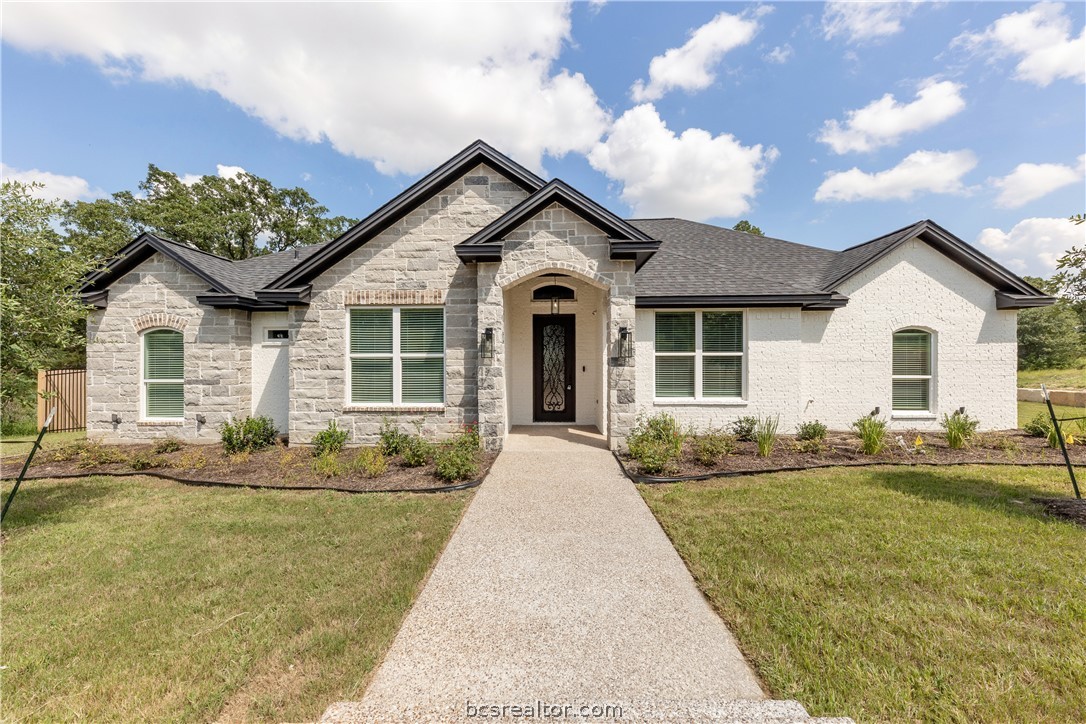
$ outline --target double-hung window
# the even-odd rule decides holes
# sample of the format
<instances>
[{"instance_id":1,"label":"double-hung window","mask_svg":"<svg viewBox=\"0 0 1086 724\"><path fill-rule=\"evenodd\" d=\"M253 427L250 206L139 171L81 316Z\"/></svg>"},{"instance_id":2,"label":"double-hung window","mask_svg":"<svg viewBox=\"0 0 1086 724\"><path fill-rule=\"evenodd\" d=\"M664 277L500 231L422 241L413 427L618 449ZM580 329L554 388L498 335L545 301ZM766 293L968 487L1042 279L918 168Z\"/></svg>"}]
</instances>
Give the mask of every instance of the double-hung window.
<instances>
[{"instance_id":1,"label":"double-hung window","mask_svg":"<svg viewBox=\"0 0 1086 724\"><path fill-rule=\"evenodd\" d=\"M656 312L655 317L655 397L662 398L699 399L742 398L744 353L743 313L739 311L693 311L689 312Z\"/></svg>"},{"instance_id":2,"label":"double-hung window","mask_svg":"<svg viewBox=\"0 0 1086 724\"><path fill-rule=\"evenodd\" d=\"M184 414L184 346L182 333L174 330L165 329L147 331L143 336L143 373L142 377L144 406L143 414L146 419L182 419Z\"/></svg>"},{"instance_id":3,"label":"double-hung window","mask_svg":"<svg viewBox=\"0 0 1086 724\"><path fill-rule=\"evenodd\" d=\"M361 405L375 404L396 405L444 404L444 364L445 350L443 309L428 307L393 307L389 308L351 308L349 315L349 403Z\"/></svg>"},{"instance_id":4,"label":"double-hung window","mask_svg":"<svg viewBox=\"0 0 1086 724\"><path fill-rule=\"evenodd\" d=\"M925 412L930 411L931 385L931 363L932 337L929 332L919 329L906 329L894 333L892 347L892 411Z\"/></svg>"}]
</instances>

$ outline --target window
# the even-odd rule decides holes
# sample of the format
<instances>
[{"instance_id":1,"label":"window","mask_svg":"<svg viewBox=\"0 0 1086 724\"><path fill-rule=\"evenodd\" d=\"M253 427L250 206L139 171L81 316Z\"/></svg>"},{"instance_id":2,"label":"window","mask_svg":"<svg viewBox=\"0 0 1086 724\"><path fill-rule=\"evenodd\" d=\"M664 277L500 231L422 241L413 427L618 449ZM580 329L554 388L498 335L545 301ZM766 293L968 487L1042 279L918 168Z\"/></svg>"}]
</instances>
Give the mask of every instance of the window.
<instances>
[{"instance_id":1,"label":"window","mask_svg":"<svg viewBox=\"0 0 1086 724\"><path fill-rule=\"evenodd\" d=\"M184 346L182 332L166 329L151 330L144 334L143 384L144 390L144 417L150 419L182 419L184 410Z\"/></svg>"},{"instance_id":2,"label":"window","mask_svg":"<svg viewBox=\"0 0 1086 724\"><path fill-rule=\"evenodd\" d=\"M743 312L698 311L694 312L657 312L655 316L655 397L660 398L743 398Z\"/></svg>"},{"instance_id":3,"label":"window","mask_svg":"<svg viewBox=\"0 0 1086 724\"><path fill-rule=\"evenodd\" d=\"M289 341L289 330L285 329L268 329L266 332L266 340L269 342L285 342Z\"/></svg>"},{"instance_id":4,"label":"window","mask_svg":"<svg viewBox=\"0 0 1086 724\"><path fill-rule=\"evenodd\" d=\"M893 334L892 391L892 411L919 411L926 412L930 410L931 364L931 333L918 329L904 329Z\"/></svg>"},{"instance_id":5,"label":"window","mask_svg":"<svg viewBox=\"0 0 1086 724\"><path fill-rule=\"evenodd\" d=\"M355 308L350 310L349 328L349 399L351 404L442 404L444 400L444 317L442 308Z\"/></svg>"}]
</instances>

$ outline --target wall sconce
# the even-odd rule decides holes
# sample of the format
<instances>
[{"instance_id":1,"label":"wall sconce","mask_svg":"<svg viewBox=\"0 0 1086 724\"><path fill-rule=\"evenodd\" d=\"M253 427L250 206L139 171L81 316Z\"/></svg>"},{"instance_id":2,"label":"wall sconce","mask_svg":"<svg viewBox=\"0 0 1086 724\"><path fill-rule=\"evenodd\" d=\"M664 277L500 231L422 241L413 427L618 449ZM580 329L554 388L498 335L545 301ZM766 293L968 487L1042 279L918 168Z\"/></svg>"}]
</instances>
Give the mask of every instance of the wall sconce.
<instances>
[{"instance_id":1,"label":"wall sconce","mask_svg":"<svg viewBox=\"0 0 1086 724\"><path fill-rule=\"evenodd\" d=\"M966 406L962 406L958 409L958 413L962 415L965 415L966 411Z\"/></svg>"},{"instance_id":2,"label":"wall sconce","mask_svg":"<svg viewBox=\"0 0 1086 724\"><path fill-rule=\"evenodd\" d=\"M207 424L206 423L206 419L205 415L201 414L197 414L195 417L196 422L201 425Z\"/></svg>"},{"instance_id":3,"label":"wall sconce","mask_svg":"<svg viewBox=\"0 0 1086 724\"><path fill-rule=\"evenodd\" d=\"M875 417L879 415L880 413L881 408L877 405L870 414L870 417Z\"/></svg>"},{"instance_id":4,"label":"wall sconce","mask_svg":"<svg viewBox=\"0 0 1086 724\"><path fill-rule=\"evenodd\" d=\"M481 358L488 361L492 361L494 357L494 331L492 327L487 327L484 331L481 340Z\"/></svg>"},{"instance_id":5,"label":"wall sconce","mask_svg":"<svg viewBox=\"0 0 1086 724\"><path fill-rule=\"evenodd\" d=\"M117 425L121 423L122 419L120 415L116 413L112 413L111 418L111 422L113 425Z\"/></svg>"},{"instance_id":6,"label":"wall sconce","mask_svg":"<svg viewBox=\"0 0 1086 724\"><path fill-rule=\"evenodd\" d=\"M551 283L552 294L551 301L551 314L556 315L560 314L560 299L558 294L557 277L552 274Z\"/></svg>"},{"instance_id":7,"label":"wall sconce","mask_svg":"<svg viewBox=\"0 0 1086 724\"><path fill-rule=\"evenodd\" d=\"M619 327L619 343L618 356L621 361L625 363L633 359L634 355L633 333L626 327Z\"/></svg>"}]
</instances>

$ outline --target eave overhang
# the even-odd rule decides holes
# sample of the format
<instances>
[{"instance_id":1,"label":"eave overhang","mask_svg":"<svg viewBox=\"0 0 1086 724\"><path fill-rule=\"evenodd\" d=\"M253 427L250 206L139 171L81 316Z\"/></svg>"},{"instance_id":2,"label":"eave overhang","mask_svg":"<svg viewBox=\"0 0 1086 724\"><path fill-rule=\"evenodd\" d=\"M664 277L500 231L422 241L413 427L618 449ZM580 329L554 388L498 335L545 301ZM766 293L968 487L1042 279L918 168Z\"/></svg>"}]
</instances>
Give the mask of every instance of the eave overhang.
<instances>
[{"instance_id":1,"label":"eave overhang","mask_svg":"<svg viewBox=\"0 0 1086 724\"><path fill-rule=\"evenodd\" d=\"M307 306L310 302L312 290L312 285L306 285L297 287L280 289L262 289L255 292L256 297L260 302L280 304L290 306Z\"/></svg>"},{"instance_id":2,"label":"eave overhang","mask_svg":"<svg viewBox=\"0 0 1086 724\"><path fill-rule=\"evenodd\" d=\"M199 304L214 308L225 309L238 309L250 311L288 311L288 305L279 303L267 302L236 294L210 292L196 295L196 300Z\"/></svg>"},{"instance_id":3,"label":"eave overhang","mask_svg":"<svg viewBox=\"0 0 1086 724\"><path fill-rule=\"evenodd\" d=\"M835 293L829 294L787 294L765 295L700 295L636 296L635 306L639 308L712 308L770 307L800 307L806 310L821 310L841 308L847 305L848 297Z\"/></svg>"},{"instance_id":4,"label":"eave overhang","mask_svg":"<svg viewBox=\"0 0 1086 724\"><path fill-rule=\"evenodd\" d=\"M108 301L108 289L102 289L93 291L83 292L79 294L82 303L95 309L106 309Z\"/></svg>"},{"instance_id":5,"label":"eave overhang","mask_svg":"<svg viewBox=\"0 0 1086 724\"><path fill-rule=\"evenodd\" d=\"M1057 299L1051 296L1042 296L1012 293L1000 291L995 291L997 309L1006 310L1011 310L1032 308L1049 306L1055 303Z\"/></svg>"}]
</instances>

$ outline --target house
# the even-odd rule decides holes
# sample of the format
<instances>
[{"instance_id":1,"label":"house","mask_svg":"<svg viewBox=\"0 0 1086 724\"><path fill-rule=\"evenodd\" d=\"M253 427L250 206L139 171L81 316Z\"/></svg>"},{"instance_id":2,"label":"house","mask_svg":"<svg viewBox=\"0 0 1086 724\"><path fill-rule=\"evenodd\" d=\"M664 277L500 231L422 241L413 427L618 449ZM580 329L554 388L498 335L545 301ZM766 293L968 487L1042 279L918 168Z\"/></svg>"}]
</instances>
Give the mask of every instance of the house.
<instances>
[{"instance_id":1,"label":"house","mask_svg":"<svg viewBox=\"0 0 1086 724\"><path fill-rule=\"evenodd\" d=\"M723 425L742 415L779 415L782 431L815 418L836 429L875 411L899 429L935 429L940 415L963 407L988 430L1016 426L1016 309L1051 304L1054 300L931 221L923 221L838 252L674 218L624 220L559 180L545 181L482 142L475 142L337 238L325 243L240 261L227 260L147 233L132 241L80 290L89 306L87 361L88 437L112 441L136 441L168 435L196 441L217 441L221 422L254 414L269 415L292 442L307 443L333 419L351 432L352 443L373 443L384 418L438 437L476 420L487 449L499 449L511 425L557 423L596 426L617 448L641 414L665 411L694 426Z\"/></svg>"}]
</instances>

